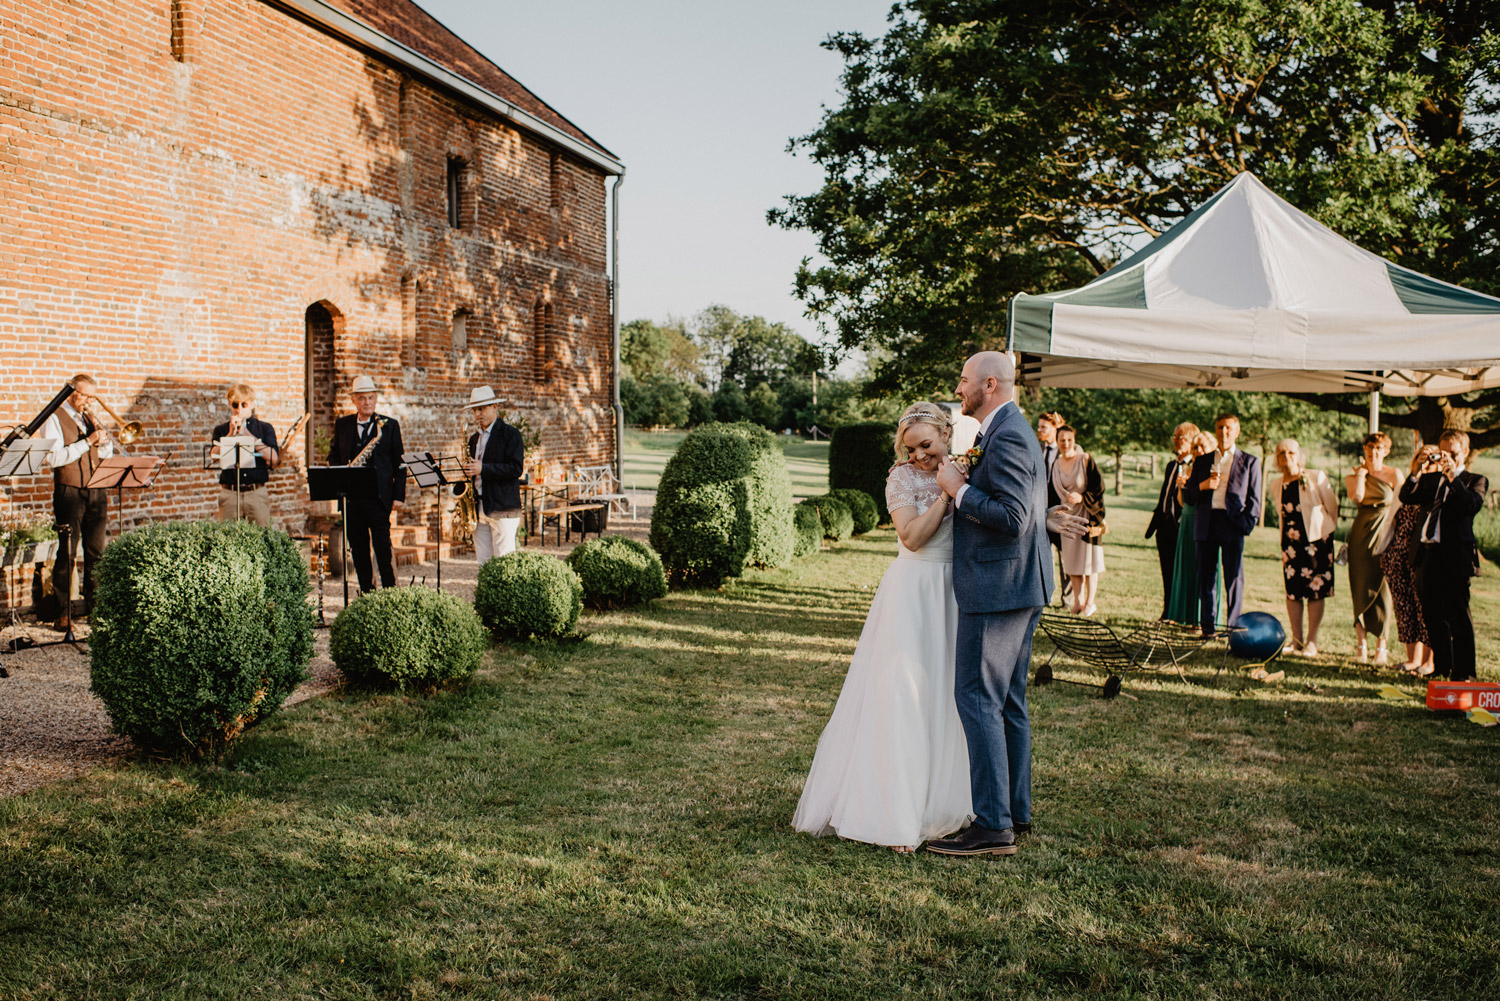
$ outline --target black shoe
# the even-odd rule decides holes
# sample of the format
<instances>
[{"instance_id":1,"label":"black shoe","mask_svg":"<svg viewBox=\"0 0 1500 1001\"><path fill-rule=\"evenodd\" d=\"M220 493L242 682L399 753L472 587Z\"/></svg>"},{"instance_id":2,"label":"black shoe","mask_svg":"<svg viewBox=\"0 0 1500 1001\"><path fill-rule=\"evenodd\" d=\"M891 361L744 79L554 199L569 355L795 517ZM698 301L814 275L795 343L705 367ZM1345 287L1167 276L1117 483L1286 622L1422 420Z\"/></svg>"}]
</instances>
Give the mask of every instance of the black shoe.
<instances>
[{"instance_id":1,"label":"black shoe","mask_svg":"<svg viewBox=\"0 0 1500 1001\"><path fill-rule=\"evenodd\" d=\"M1013 827L1014 835L1030 835L1032 828L1031 822L1014 822Z\"/></svg>"},{"instance_id":2,"label":"black shoe","mask_svg":"<svg viewBox=\"0 0 1500 1001\"><path fill-rule=\"evenodd\" d=\"M926 843L926 850L939 854L965 856L992 854L997 855L1011 855L1017 852L1014 829L996 831L975 824L951 838L935 839Z\"/></svg>"}]
</instances>

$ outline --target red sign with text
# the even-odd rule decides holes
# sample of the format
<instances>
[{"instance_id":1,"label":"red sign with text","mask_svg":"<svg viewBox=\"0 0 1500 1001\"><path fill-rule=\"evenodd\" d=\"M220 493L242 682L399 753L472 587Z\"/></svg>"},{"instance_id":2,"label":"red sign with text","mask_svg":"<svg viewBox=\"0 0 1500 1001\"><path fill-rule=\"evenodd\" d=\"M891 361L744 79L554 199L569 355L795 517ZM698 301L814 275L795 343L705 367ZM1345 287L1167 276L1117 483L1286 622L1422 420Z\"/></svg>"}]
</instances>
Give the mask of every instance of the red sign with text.
<instances>
[{"instance_id":1,"label":"red sign with text","mask_svg":"<svg viewBox=\"0 0 1500 1001\"><path fill-rule=\"evenodd\" d=\"M1434 679L1427 683L1426 705L1432 710L1452 710L1465 711L1476 708L1482 708L1500 716L1500 684L1489 682L1458 682Z\"/></svg>"}]
</instances>

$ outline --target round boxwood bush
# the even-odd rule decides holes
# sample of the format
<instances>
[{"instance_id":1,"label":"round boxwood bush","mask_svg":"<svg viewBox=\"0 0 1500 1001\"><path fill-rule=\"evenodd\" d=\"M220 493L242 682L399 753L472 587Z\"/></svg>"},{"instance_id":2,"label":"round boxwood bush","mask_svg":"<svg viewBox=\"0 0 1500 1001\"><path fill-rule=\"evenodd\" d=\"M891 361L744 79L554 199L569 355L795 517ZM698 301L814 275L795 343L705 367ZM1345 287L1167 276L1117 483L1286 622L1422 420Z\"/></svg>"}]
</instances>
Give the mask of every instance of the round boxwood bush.
<instances>
[{"instance_id":1,"label":"round boxwood bush","mask_svg":"<svg viewBox=\"0 0 1500 1001\"><path fill-rule=\"evenodd\" d=\"M878 504L872 496L862 490L847 488L829 490L828 496L841 500L850 508L853 518L853 535L860 535L872 530L879 524L880 512Z\"/></svg>"},{"instance_id":2,"label":"round boxwood bush","mask_svg":"<svg viewBox=\"0 0 1500 1001\"><path fill-rule=\"evenodd\" d=\"M853 533L854 517L848 505L841 500L830 495L824 495L807 499L803 503L813 507L818 513L823 529L823 537L836 542L846 541Z\"/></svg>"},{"instance_id":3,"label":"round boxwood bush","mask_svg":"<svg viewBox=\"0 0 1500 1001\"><path fill-rule=\"evenodd\" d=\"M823 525L816 506L804 501L794 506L793 512L794 516L795 544L794 556L799 557L816 552L820 549L823 536Z\"/></svg>"},{"instance_id":4,"label":"round boxwood bush","mask_svg":"<svg viewBox=\"0 0 1500 1001\"><path fill-rule=\"evenodd\" d=\"M575 630L582 608L582 583L573 569L554 557L540 553L519 551L488 560L480 569L475 593L474 606L485 626L498 636L515 638L563 636Z\"/></svg>"},{"instance_id":5,"label":"round boxwood bush","mask_svg":"<svg viewBox=\"0 0 1500 1001\"><path fill-rule=\"evenodd\" d=\"M650 534L651 546L660 554L670 583L716 587L729 577L739 576L747 566L771 567L784 565L791 557L794 546L790 480L779 440L757 424L706 424L689 433L667 464L660 480Z\"/></svg>"},{"instance_id":6,"label":"round boxwood bush","mask_svg":"<svg viewBox=\"0 0 1500 1001\"><path fill-rule=\"evenodd\" d=\"M360 596L337 616L330 629L330 656L345 677L356 684L407 689L429 689L448 681L469 677L477 670L489 641L484 626L474 608L457 597L424 587L386 588Z\"/></svg>"},{"instance_id":7,"label":"round boxwood bush","mask_svg":"<svg viewBox=\"0 0 1500 1001\"><path fill-rule=\"evenodd\" d=\"M90 641L91 690L102 700L115 730L150 751L186 758L200 755L219 756L244 729L274 713L305 675L313 650L313 615L308 603L309 574L298 546L284 533L244 522L200 522L157 523L129 533L109 545L99 562Z\"/></svg>"},{"instance_id":8,"label":"round boxwood bush","mask_svg":"<svg viewBox=\"0 0 1500 1001\"><path fill-rule=\"evenodd\" d=\"M644 543L621 536L611 536L582 542L567 556L566 561L582 581L584 600L590 607L604 609L631 606L665 596L667 592L665 572L660 557Z\"/></svg>"},{"instance_id":9,"label":"round boxwood bush","mask_svg":"<svg viewBox=\"0 0 1500 1001\"><path fill-rule=\"evenodd\" d=\"M876 501L879 523L888 523L890 518L885 501L885 487L888 471L894 462L894 427L878 421L846 425L835 430L830 441L829 456L829 491L848 488L863 491Z\"/></svg>"}]
</instances>

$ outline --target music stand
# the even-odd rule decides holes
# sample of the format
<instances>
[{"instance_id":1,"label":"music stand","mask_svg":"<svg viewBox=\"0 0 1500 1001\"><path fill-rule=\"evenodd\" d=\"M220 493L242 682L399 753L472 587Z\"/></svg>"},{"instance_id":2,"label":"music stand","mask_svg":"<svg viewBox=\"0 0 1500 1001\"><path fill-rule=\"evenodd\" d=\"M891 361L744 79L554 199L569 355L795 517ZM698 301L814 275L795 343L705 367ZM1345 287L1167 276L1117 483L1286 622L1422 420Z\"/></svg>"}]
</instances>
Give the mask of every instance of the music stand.
<instances>
[{"instance_id":1,"label":"music stand","mask_svg":"<svg viewBox=\"0 0 1500 1001\"><path fill-rule=\"evenodd\" d=\"M339 504L342 533L344 607L348 608L349 546L347 528L347 499L349 495L377 496L376 469L372 466L314 466L307 469L310 499L314 501L337 500Z\"/></svg>"},{"instance_id":2,"label":"music stand","mask_svg":"<svg viewBox=\"0 0 1500 1001\"><path fill-rule=\"evenodd\" d=\"M31 438L17 440L9 446L0 450L0 479L41 474L52 449L57 443L56 439ZM6 569L7 583L11 585L8 591L10 598L11 625L16 625L18 621L14 598L16 589L12 563ZM8 672L0 666L0 677L8 677ZM10 652L19 652L14 647Z\"/></svg>"},{"instance_id":3,"label":"music stand","mask_svg":"<svg viewBox=\"0 0 1500 1001\"><path fill-rule=\"evenodd\" d=\"M88 483L83 485L88 489L115 489L117 493L116 513L117 517L117 538L122 532L122 514L123 488L137 489L149 487L165 463L163 458L151 456L129 455L112 457L100 461Z\"/></svg>"},{"instance_id":4,"label":"music stand","mask_svg":"<svg viewBox=\"0 0 1500 1001\"><path fill-rule=\"evenodd\" d=\"M441 550L443 529L442 514L442 488L454 482L445 475L440 466L442 459L433 457L429 451L404 453L401 459L419 490L429 487L438 487L437 522L437 547L436 572L437 590L442 591L441 574Z\"/></svg>"},{"instance_id":5,"label":"music stand","mask_svg":"<svg viewBox=\"0 0 1500 1001\"><path fill-rule=\"evenodd\" d=\"M252 469L256 467L256 448L261 442L249 434L240 436L226 436L203 446L203 469L209 470L235 469L236 519L242 519L242 469ZM224 460L227 449L233 456L232 464L225 465ZM214 455L215 450L219 451L220 455Z\"/></svg>"}]
</instances>

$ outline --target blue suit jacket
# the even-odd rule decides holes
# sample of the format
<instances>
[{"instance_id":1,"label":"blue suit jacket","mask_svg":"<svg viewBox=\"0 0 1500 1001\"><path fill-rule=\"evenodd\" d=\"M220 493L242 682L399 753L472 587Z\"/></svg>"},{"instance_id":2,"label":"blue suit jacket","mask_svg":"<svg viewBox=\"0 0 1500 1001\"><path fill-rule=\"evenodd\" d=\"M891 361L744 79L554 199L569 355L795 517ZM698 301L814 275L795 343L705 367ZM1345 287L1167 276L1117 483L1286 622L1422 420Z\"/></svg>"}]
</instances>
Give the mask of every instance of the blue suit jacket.
<instances>
[{"instance_id":1,"label":"blue suit jacket","mask_svg":"<svg viewBox=\"0 0 1500 1001\"><path fill-rule=\"evenodd\" d=\"M969 484L953 519L953 557L955 597L960 611L967 613L989 613L1044 606L1050 599L1053 583L1049 544L1045 527L1047 492L1042 451L1026 419L1014 404L1007 404L997 413L981 444L984 453L970 471Z\"/></svg>"},{"instance_id":2,"label":"blue suit jacket","mask_svg":"<svg viewBox=\"0 0 1500 1001\"><path fill-rule=\"evenodd\" d=\"M1248 536L1260 522L1263 508L1263 488L1260 459L1238 448L1229 473L1225 499L1225 512L1230 523L1239 534ZM1183 490L1185 504L1196 505L1197 515L1194 525L1194 537L1196 541L1205 541L1210 537L1213 491L1199 489L1198 485L1211 474L1216 451L1195 458L1189 479Z\"/></svg>"}]
</instances>

